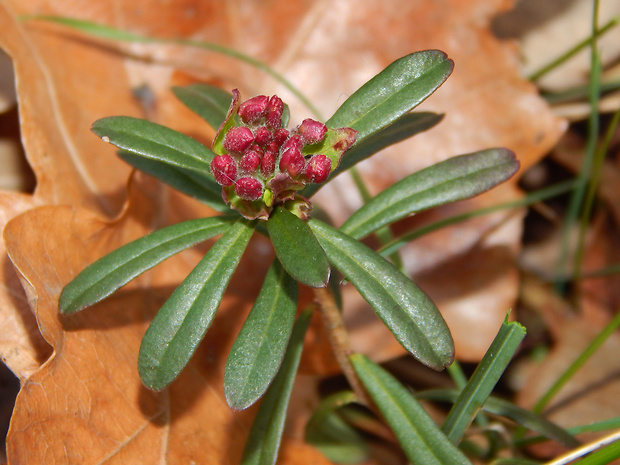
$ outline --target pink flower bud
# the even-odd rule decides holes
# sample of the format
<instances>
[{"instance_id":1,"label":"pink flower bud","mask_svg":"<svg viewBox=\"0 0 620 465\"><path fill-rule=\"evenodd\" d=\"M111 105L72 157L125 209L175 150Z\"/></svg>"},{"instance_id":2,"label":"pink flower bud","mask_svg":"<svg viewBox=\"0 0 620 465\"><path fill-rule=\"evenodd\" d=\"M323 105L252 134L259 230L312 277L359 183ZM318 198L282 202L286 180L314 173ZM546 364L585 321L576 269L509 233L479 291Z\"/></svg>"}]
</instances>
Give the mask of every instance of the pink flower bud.
<instances>
[{"instance_id":1,"label":"pink flower bud","mask_svg":"<svg viewBox=\"0 0 620 465\"><path fill-rule=\"evenodd\" d=\"M233 184L237 175L237 167L232 157L228 155L215 156L210 165L211 171L217 183L223 186L228 186Z\"/></svg>"},{"instance_id":2,"label":"pink flower bud","mask_svg":"<svg viewBox=\"0 0 620 465\"><path fill-rule=\"evenodd\" d=\"M254 137L251 130L246 127L231 127L225 137L223 143L224 148L228 151L242 153L251 145L254 140Z\"/></svg>"},{"instance_id":3,"label":"pink flower bud","mask_svg":"<svg viewBox=\"0 0 620 465\"><path fill-rule=\"evenodd\" d=\"M319 142L323 140L327 131L327 127L323 123L310 119L305 119L298 128L297 130L303 141L305 145L314 144Z\"/></svg>"},{"instance_id":4,"label":"pink flower bud","mask_svg":"<svg viewBox=\"0 0 620 465\"><path fill-rule=\"evenodd\" d=\"M261 161L261 155L259 152L250 149L242 156L239 162L239 168L242 174L249 174L254 173L259 166Z\"/></svg>"},{"instance_id":5,"label":"pink flower bud","mask_svg":"<svg viewBox=\"0 0 620 465\"><path fill-rule=\"evenodd\" d=\"M234 189L236 194L243 199L248 200L257 200L262 196L263 192L263 186L261 182L256 179L252 177L242 177L236 181Z\"/></svg>"},{"instance_id":6,"label":"pink flower bud","mask_svg":"<svg viewBox=\"0 0 620 465\"><path fill-rule=\"evenodd\" d=\"M325 181L329 175L331 171L332 164L331 159L324 155L320 154L318 155L314 155L308 162L305 169L305 174L309 181L313 183L321 183Z\"/></svg>"},{"instance_id":7,"label":"pink flower bud","mask_svg":"<svg viewBox=\"0 0 620 465\"><path fill-rule=\"evenodd\" d=\"M299 149L295 146L291 146L284 151L281 156L279 167L281 172L288 172L291 178L295 178L304 168L305 164L305 160Z\"/></svg>"},{"instance_id":8,"label":"pink flower bud","mask_svg":"<svg viewBox=\"0 0 620 465\"><path fill-rule=\"evenodd\" d=\"M275 131L274 130L273 139L274 141L278 146L279 147L288 139L290 134L288 130L284 128L280 128Z\"/></svg>"},{"instance_id":9,"label":"pink flower bud","mask_svg":"<svg viewBox=\"0 0 620 465\"><path fill-rule=\"evenodd\" d=\"M303 142L300 136L298 135L294 135L292 136L286 140L282 146L282 150L283 152L288 150L289 149L293 148L299 151L301 151L301 150L303 146Z\"/></svg>"},{"instance_id":10,"label":"pink flower bud","mask_svg":"<svg viewBox=\"0 0 620 465\"><path fill-rule=\"evenodd\" d=\"M260 167L262 178L267 178L272 176L275 170L275 166L278 153L278 148L275 143L271 143L267 148L262 158Z\"/></svg>"},{"instance_id":11,"label":"pink flower bud","mask_svg":"<svg viewBox=\"0 0 620 465\"><path fill-rule=\"evenodd\" d=\"M242 120L247 124L255 122L259 120L266 115L269 98L263 95L260 95L249 99L242 103L239 108L238 113Z\"/></svg>"},{"instance_id":12,"label":"pink flower bud","mask_svg":"<svg viewBox=\"0 0 620 465\"><path fill-rule=\"evenodd\" d=\"M271 129L274 129L282 127L282 119L284 104L282 100L277 96L275 95L271 97L267 106L266 122L266 126Z\"/></svg>"},{"instance_id":13,"label":"pink flower bud","mask_svg":"<svg viewBox=\"0 0 620 465\"><path fill-rule=\"evenodd\" d=\"M256 129L255 134L255 142L260 145L262 146L266 146L268 144L272 141L272 134L270 130L263 126L261 126Z\"/></svg>"}]
</instances>

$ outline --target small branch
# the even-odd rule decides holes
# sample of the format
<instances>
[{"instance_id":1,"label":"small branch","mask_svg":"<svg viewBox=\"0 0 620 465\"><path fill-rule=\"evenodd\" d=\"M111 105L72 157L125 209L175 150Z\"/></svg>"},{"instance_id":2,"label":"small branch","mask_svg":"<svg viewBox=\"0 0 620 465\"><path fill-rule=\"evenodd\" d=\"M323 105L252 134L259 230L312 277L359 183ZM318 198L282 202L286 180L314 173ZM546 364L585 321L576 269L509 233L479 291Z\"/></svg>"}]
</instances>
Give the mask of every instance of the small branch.
<instances>
[{"instance_id":1,"label":"small branch","mask_svg":"<svg viewBox=\"0 0 620 465\"><path fill-rule=\"evenodd\" d=\"M328 335L333 350L336 358L346 378L359 401L361 403L374 410L374 404L368 395L357 375L349 359L352 352L349 339L341 313L329 288L315 288L314 292Z\"/></svg>"}]
</instances>

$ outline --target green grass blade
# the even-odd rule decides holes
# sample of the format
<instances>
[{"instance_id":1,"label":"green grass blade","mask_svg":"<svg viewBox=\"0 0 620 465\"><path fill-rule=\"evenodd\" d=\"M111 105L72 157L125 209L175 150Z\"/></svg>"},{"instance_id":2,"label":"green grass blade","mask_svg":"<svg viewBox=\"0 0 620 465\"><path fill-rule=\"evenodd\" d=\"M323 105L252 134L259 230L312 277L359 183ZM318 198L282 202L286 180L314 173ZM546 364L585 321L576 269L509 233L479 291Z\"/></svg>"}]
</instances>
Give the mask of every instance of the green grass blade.
<instances>
[{"instance_id":1,"label":"green grass blade","mask_svg":"<svg viewBox=\"0 0 620 465\"><path fill-rule=\"evenodd\" d=\"M101 119L95 122L92 127L92 131L104 140L127 152L169 165L197 172L210 174L210 163L214 156L211 150L190 137L158 124L142 119L123 116L115 116Z\"/></svg>"},{"instance_id":2,"label":"green grass blade","mask_svg":"<svg viewBox=\"0 0 620 465\"><path fill-rule=\"evenodd\" d=\"M476 415L484 404L510 362L519 345L525 336L526 332L523 326L515 322L504 322L497 335L465 387L461 392L441 428L452 442L457 443L461 440Z\"/></svg>"},{"instance_id":3,"label":"green grass blade","mask_svg":"<svg viewBox=\"0 0 620 465\"><path fill-rule=\"evenodd\" d=\"M245 447L241 465L272 465L276 462L285 421L287 407L301 356L305 334L312 315L311 310L306 310L299 316L295 325L287 348L285 357L279 372L262 400Z\"/></svg>"},{"instance_id":4,"label":"green grass blade","mask_svg":"<svg viewBox=\"0 0 620 465\"><path fill-rule=\"evenodd\" d=\"M445 53L437 50L429 50L414 53L396 60L365 84L346 100L335 113L326 123L329 128L349 127L358 131L357 143L361 143L364 139L390 125L419 104L434 92L448 77L452 73L453 63Z\"/></svg>"},{"instance_id":5,"label":"green grass blade","mask_svg":"<svg viewBox=\"0 0 620 465\"><path fill-rule=\"evenodd\" d=\"M63 289L59 301L60 311L65 314L74 313L102 300L144 272L177 253L198 243L223 233L230 227L230 221L217 217L211 217L192 220L169 226L156 231L127 244L104 256L86 268Z\"/></svg>"},{"instance_id":6,"label":"green grass blade","mask_svg":"<svg viewBox=\"0 0 620 465\"><path fill-rule=\"evenodd\" d=\"M221 212L230 212L230 208L224 202L222 198L222 189L210 175L205 174L189 170L138 155L132 153L119 150L118 154L120 158L137 169L152 176L177 190L187 195L200 201L214 209Z\"/></svg>"},{"instance_id":7,"label":"green grass blade","mask_svg":"<svg viewBox=\"0 0 620 465\"><path fill-rule=\"evenodd\" d=\"M183 282L175 290L156 315L146 332L141 344L138 363L139 372L144 386L157 391L164 389L175 379L186 365L204 336L219 305L226 287L254 230L252 224L245 221L238 221L221 237Z\"/></svg>"},{"instance_id":8,"label":"green grass blade","mask_svg":"<svg viewBox=\"0 0 620 465\"><path fill-rule=\"evenodd\" d=\"M173 87L172 90L176 97L189 108L201 117L213 128L217 131L225 119L232 99L232 94L217 87L205 84L198 83L180 87Z\"/></svg>"},{"instance_id":9,"label":"green grass blade","mask_svg":"<svg viewBox=\"0 0 620 465\"><path fill-rule=\"evenodd\" d=\"M370 454L370 448L361 435L352 425L344 420L337 410L344 405L359 402L353 391L344 391L332 395L322 400L320 404L306 425L305 432L305 441L318 449L331 461L340 464L356 464L368 459Z\"/></svg>"},{"instance_id":10,"label":"green grass blade","mask_svg":"<svg viewBox=\"0 0 620 465\"><path fill-rule=\"evenodd\" d=\"M297 281L310 287L320 288L326 286L329 280L330 272L330 266L324 251L319 244L312 231L305 222L284 208L278 206L267 222L267 226L270 238L278 258L288 273Z\"/></svg>"},{"instance_id":11,"label":"green grass blade","mask_svg":"<svg viewBox=\"0 0 620 465\"><path fill-rule=\"evenodd\" d=\"M428 465L443 465L472 464L467 458L442 432L429 415L410 392L396 378L361 354L353 354L350 358L357 374L394 433L411 463L418 463Z\"/></svg>"},{"instance_id":12,"label":"green grass blade","mask_svg":"<svg viewBox=\"0 0 620 465\"><path fill-rule=\"evenodd\" d=\"M311 218L308 222L329 260L356 288L371 306L405 349L411 353L424 364L439 370L450 364L453 358L454 350L452 338L445 322L434 304L424 292L407 277L395 268L391 263L360 242L320 221Z\"/></svg>"},{"instance_id":13,"label":"green grass blade","mask_svg":"<svg viewBox=\"0 0 620 465\"><path fill-rule=\"evenodd\" d=\"M360 162L368 158L374 154L392 145L407 139L417 134L427 130L435 126L443 119L443 115L429 112L416 112L406 114L393 123L375 133L372 134L360 143L356 142L350 149L345 152L338 166L330 175L330 179L348 170ZM321 188L324 184L311 184L305 187L300 193L304 196L309 197Z\"/></svg>"},{"instance_id":14,"label":"green grass blade","mask_svg":"<svg viewBox=\"0 0 620 465\"><path fill-rule=\"evenodd\" d=\"M234 343L226 362L224 378L224 391L227 402L233 409L240 410L247 408L262 396L272 381L281 365L293 326L297 304L297 284L275 259L266 276L261 290L245 322Z\"/></svg>"},{"instance_id":15,"label":"green grass blade","mask_svg":"<svg viewBox=\"0 0 620 465\"><path fill-rule=\"evenodd\" d=\"M488 190L509 178L518 170L519 164L512 152L506 149L490 149L470 154L456 156L410 175L383 191L349 217L340 229L355 238L361 238L385 226L416 212L472 197Z\"/></svg>"},{"instance_id":16,"label":"green grass blade","mask_svg":"<svg viewBox=\"0 0 620 465\"><path fill-rule=\"evenodd\" d=\"M598 448L578 462L579 465L607 465L613 463L613 461L620 458L620 432L617 431L605 438L598 440L593 446ZM570 459L568 461L562 463L570 463Z\"/></svg>"},{"instance_id":17,"label":"green grass blade","mask_svg":"<svg viewBox=\"0 0 620 465\"><path fill-rule=\"evenodd\" d=\"M283 85L305 105L320 120L320 112L302 92L283 76L265 63L235 50L216 43L179 38L157 38L144 36L92 22L59 16L49 15L25 15L20 17L20 20L41 20L60 24L93 36L118 41L157 44L174 44L204 49L212 52L231 57L252 66L270 76Z\"/></svg>"},{"instance_id":18,"label":"green grass blade","mask_svg":"<svg viewBox=\"0 0 620 465\"><path fill-rule=\"evenodd\" d=\"M532 431L539 433L544 438L553 440L569 448L578 446L579 442L571 433L557 425L547 420L540 415L518 406L510 402L494 396L489 396L484 403L481 408L486 413L507 418L513 421L517 424ZM434 389L416 393L416 397L421 400L428 400L442 402L450 402L455 403L461 394L461 390L451 389Z\"/></svg>"}]
</instances>

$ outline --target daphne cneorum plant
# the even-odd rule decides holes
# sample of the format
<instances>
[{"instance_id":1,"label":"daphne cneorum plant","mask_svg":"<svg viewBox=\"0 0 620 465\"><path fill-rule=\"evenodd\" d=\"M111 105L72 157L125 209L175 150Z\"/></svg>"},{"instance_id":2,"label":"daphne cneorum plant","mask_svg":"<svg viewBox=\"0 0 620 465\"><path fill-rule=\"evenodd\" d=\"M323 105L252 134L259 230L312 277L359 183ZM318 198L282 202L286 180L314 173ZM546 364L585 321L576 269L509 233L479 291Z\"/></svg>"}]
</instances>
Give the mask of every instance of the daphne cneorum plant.
<instances>
[{"instance_id":1,"label":"daphne cneorum plant","mask_svg":"<svg viewBox=\"0 0 620 465\"><path fill-rule=\"evenodd\" d=\"M134 166L222 213L218 216L200 218L165 227L119 248L90 265L63 289L59 304L61 313L71 314L99 302L136 277L176 253L214 237L221 236L160 309L143 338L138 359L140 377L147 388L158 391L170 385L183 370L208 330L230 279L253 233L268 235L276 255L248 317L226 360L224 387L227 403L234 409L246 409L265 394L244 454L244 463L272 463L276 456L285 412L311 310L297 314L298 283L317 289L317 306L322 307L339 283L330 279L333 268L358 290L403 347L422 363L439 370L452 363L454 351L451 335L437 308L419 287L385 258L359 241L403 218L426 209L478 195L511 177L519 169L513 153L505 149L491 149L455 157L405 177L362 206L338 229L313 216L311 196L338 175L386 147L428 129L441 121L441 114L410 112L448 79L454 65L442 51L433 50L414 53L397 60L351 95L326 123L308 119L288 130L289 109L278 96L255 96L243 101L237 89L231 94L200 83L173 89L178 98L218 130L211 150L189 137L146 120L122 116L103 118L92 125L94 133L120 149L119 156ZM356 353L350 360L372 397L376 366ZM467 463L467 459L455 446L444 445L445 463ZM425 423L420 432L445 438L437 428Z\"/></svg>"}]
</instances>

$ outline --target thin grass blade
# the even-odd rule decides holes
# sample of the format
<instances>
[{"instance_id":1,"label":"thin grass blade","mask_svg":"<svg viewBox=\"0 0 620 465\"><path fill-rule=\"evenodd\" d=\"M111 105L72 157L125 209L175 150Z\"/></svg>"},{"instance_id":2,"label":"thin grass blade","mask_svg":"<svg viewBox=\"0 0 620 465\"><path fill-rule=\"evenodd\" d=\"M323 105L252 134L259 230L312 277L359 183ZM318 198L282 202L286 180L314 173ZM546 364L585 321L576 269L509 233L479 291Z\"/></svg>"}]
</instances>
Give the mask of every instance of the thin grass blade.
<instances>
[{"instance_id":1,"label":"thin grass blade","mask_svg":"<svg viewBox=\"0 0 620 465\"><path fill-rule=\"evenodd\" d=\"M384 226L417 212L448 203L470 198L488 190L511 177L519 169L519 163L515 158L514 153L506 149L498 148L454 157L412 174L386 189L351 215L341 227L342 231L356 238L362 238Z\"/></svg>"},{"instance_id":2,"label":"thin grass blade","mask_svg":"<svg viewBox=\"0 0 620 465\"><path fill-rule=\"evenodd\" d=\"M241 220L235 223L216 243L188 276L175 290L156 315L146 332L141 344L138 362L140 376L145 386L156 391L164 389L175 379L186 365L205 334L219 305L226 287L239 261L254 230L252 223Z\"/></svg>"},{"instance_id":3,"label":"thin grass blade","mask_svg":"<svg viewBox=\"0 0 620 465\"><path fill-rule=\"evenodd\" d=\"M422 290L384 258L360 242L320 221L311 218L308 223L333 266L339 270L356 288L371 306L405 349L426 365L439 370L450 364L453 359L454 349L453 341L447 326L435 305Z\"/></svg>"},{"instance_id":4,"label":"thin grass blade","mask_svg":"<svg viewBox=\"0 0 620 465\"><path fill-rule=\"evenodd\" d=\"M245 447L241 465L272 465L276 462L281 440L289 400L302 352L304 339L312 314L312 310L306 310L300 314L294 326L284 360L278 374L267 391L261 403L253 424Z\"/></svg>"},{"instance_id":5,"label":"thin grass blade","mask_svg":"<svg viewBox=\"0 0 620 465\"><path fill-rule=\"evenodd\" d=\"M320 288L326 286L329 280L330 272L330 266L324 251L319 244L312 231L305 222L284 208L278 206L267 222L267 226L270 238L278 258L288 273L297 281L310 287Z\"/></svg>"},{"instance_id":6,"label":"thin grass blade","mask_svg":"<svg viewBox=\"0 0 620 465\"><path fill-rule=\"evenodd\" d=\"M286 272L277 260L275 259L266 276L261 290L245 322L234 343L226 362L224 378L224 388L225 396L230 407L237 410L242 410L254 404L264 393L276 375L283 359L293 326L297 304L297 284Z\"/></svg>"},{"instance_id":7,"label":"thin grass blade","mask_svg":"<svg viewBox=\"0 0 620 465\"><path fill-rule=\"evenodd\" d=\"M211 217L192 220L169 226L156 231L127 244L104 256L86 268L63 289L59 301L60 311L65 314L74 313L102 300L144 272L177 253L196 244L223 233L231 226L231 221L218 217Z\"/></svg>"},{"instance_id":8,"label":"thin grass blade","mask_svg":"<svg viewBox=\"0 0 620 465\"><path fill-rule=\"evenodd\" d=\"M407 388L402 385L396 378L361 354L353 354L350 358L357 374L394 433L410 462L428 465L444 465L471 464L467 457L449 440Z\"/></svg>"}]
</instances>

